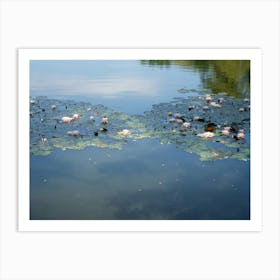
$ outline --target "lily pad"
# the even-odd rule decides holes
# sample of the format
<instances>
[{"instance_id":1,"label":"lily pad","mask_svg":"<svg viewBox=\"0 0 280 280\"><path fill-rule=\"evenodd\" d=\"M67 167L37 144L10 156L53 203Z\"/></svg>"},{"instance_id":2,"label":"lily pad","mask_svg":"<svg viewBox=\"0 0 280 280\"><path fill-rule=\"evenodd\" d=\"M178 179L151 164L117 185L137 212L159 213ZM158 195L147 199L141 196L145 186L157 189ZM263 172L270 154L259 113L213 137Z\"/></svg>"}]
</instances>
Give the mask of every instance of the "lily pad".
<instances>
[{"instance_id":1,"label":"lily pad","mask_svg":"<svg viewBox=\"0 0 280 280\"><path fill-rule=\"evenodd\" d=\"M213 160L231 158L241 160L250 160L250 146L249 137L239 140L236 136L239 130L244 130L246 135L250 133L250 108L248 102L230 97L225 94L212 95L212 102L219 103L219 99L224 98L220 108L210 107L206 110L202 109L208 105L204 95L182 98L177 98L165 103L154 104L150 110L141 115L129 115L111 109L100 104L92 104L85 102L77 102L70 100L58 100L41 97L32 98L30 106L30 152L35 155L49 155L53 148L70 149L75 149L79 150L91 146L102 148L121 149L123 145L132 140L146 138L157 138L161 144L175 144L177 148L190 153L195 153L199 155L201 160ZM214 130L210 132L213 137L209 138L198 136L205 135L205 128ZM222 135L223 127L230 127L230 133L226 136ZM108 118L108 124L101 123L103 117ZM68 117L70 121L66 123L62 121L62 117ZM125 138L122 131L129 131ZM191 124L185 127L183 123ZM239 108L245 108L242 112Z\"/></svg>"}]
</instances>

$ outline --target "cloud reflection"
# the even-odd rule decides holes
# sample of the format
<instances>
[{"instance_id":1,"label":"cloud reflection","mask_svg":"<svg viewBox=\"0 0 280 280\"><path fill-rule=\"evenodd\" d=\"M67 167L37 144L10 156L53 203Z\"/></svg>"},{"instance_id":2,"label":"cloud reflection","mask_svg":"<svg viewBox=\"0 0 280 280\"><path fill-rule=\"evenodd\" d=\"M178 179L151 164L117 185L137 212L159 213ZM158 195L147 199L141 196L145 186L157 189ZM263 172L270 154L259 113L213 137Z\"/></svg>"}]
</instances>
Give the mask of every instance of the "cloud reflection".
<instances>
[{"instance_id":1,"label":"cloud reflection","mask_svg":"<svg viewBox=\"0 0 280 280\"><path fill-rule=\"evenodd\" d=\"M44 91L53 91L57 93L62 92L67 95L75 95L79 94L86 95L101 95L104 97L113 98L118 97L121 95L141 94L142 95L156 95L159 88L159 84L156 80L129 78L117 78L95 79L87 79L75 77L70 78L60 79L41 79L31 80L31 84L30 89L37 92Z\"/></svg>"}]
</instances>

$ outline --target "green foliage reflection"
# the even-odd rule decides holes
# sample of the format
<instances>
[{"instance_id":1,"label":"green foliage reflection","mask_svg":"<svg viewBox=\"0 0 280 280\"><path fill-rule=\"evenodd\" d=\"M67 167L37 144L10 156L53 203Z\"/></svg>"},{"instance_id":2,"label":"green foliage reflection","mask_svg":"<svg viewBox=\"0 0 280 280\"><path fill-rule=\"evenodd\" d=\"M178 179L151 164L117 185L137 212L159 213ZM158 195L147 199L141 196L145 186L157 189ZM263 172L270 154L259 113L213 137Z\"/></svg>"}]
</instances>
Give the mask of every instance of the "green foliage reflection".
<instances>
[{"instance_id":1,"label":"green foliage reflection","mask_svg":"<svg viewBox=\"0 0 280 280\"><path fill-rule=\"evenodd\" d=\"M228 95L240 98L249 97L250 93L250 60L141 60L141 64L146 66L153 67L167 68L172 65L177 66L186 70L199 71L204 88L209 89L214 93L226 92Z\"/></svg>"}]
</instances>

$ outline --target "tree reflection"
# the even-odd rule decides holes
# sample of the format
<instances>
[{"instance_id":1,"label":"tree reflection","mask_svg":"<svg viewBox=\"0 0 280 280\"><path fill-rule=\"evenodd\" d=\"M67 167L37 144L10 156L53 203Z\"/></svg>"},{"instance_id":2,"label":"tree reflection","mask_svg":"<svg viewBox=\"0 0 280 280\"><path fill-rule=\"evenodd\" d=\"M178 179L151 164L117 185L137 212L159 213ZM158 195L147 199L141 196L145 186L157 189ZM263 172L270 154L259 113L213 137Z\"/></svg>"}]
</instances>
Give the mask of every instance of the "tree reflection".
<instances>
[{"instance_id":1,"label":"tree reflection","mask_svg":"<svg viewBox=\"0 0 280 280\"><path fill-rule=\"evenodd\" d=\"M226 92L228 94L232 96L240 98L249 97L250 93L250 60L141 60L141 64L151 67L169 68L173 65L181 68L187 71L199 71L204 88L210 89L214 93Z\"/></svg>"}]
</instances>

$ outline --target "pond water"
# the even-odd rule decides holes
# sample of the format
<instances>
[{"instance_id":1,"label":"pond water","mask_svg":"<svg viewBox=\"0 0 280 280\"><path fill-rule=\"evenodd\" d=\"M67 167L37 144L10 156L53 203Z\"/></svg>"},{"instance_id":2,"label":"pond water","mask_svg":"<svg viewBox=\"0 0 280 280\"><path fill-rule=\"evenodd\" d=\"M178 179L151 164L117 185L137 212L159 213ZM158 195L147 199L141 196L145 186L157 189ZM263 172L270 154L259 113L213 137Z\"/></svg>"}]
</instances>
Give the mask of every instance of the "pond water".
<instances>
[{"instance_id":1,"label":"pond water","mask_svg":"<svg viewBox=\"0 0 280 280\"><path fill-rule=\"evenodd\" d=\"M66 220L97 219L127 220L146 219L206 220L250 219L250 61L139 61L135 60L123 61L37 61L30 62L30 219ZM65 115L72 119L67 124L61 120ZM101 124L102 118L106 116L109 120L109 124ZM73 119L74 114L80 115L77 120Z\"/></svg>"}]
</instances>

